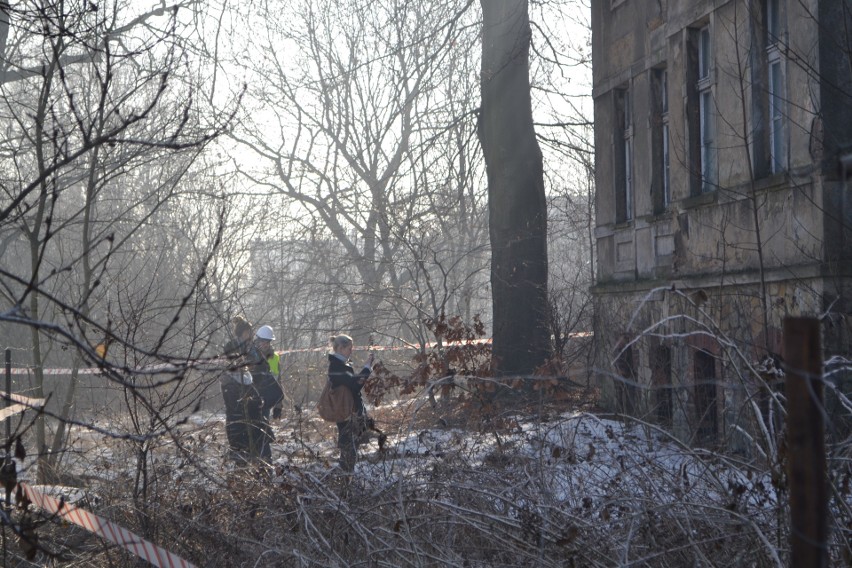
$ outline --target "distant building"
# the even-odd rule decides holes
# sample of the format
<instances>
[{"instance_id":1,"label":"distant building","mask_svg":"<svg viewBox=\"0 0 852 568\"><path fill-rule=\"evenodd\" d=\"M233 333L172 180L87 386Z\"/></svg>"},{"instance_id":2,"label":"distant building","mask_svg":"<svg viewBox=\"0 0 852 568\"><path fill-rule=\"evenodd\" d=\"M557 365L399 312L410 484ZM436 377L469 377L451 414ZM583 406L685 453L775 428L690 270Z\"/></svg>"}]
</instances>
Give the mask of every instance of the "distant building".
<instances>
[{"instance_id":1,"label":"distant building","mask_svg":"<svg viewBox=\"0 0 852 568\"><path fill-rule=\"evenodd\" d=\"M348 312L345 300L333 285L335 277L344 271L333 262L336 243L325 238L311 241L286 238L276 239L257 239L251 242L249 249L247 293L242 302L254 323L271 325L276 332L276 346L282 349L325 347L333 330L338 330Z\"/></svg>"},{"instance_id":2,"label":"distant building","mask_svg":"<svg viewBox=\"0 0 852 568\"><path fill-rule=\"evenodd\" d=\"M852 27L847 0L592 0L594 102L595 106L597 282L593 289L597 307L596 336L601 340L597 361L604 401L613 409L667 426L687 442L746 450L749 443L735 432L754 432L755 418L772 416L771 389L778 387L769 361L779 362L782 319L788 315L823 315L825 353L849 357L852 336L852 196L847 185L852 169ZM831 378L842 386L851 374L840 372Z\"/></svg>"}]
</instances>

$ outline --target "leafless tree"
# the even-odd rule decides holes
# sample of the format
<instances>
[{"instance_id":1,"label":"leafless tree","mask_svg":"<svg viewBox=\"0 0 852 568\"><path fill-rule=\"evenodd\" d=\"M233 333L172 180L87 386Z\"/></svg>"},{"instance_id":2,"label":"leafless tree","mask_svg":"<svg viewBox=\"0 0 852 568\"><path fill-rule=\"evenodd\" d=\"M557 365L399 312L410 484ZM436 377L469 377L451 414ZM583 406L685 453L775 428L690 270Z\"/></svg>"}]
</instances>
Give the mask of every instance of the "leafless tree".
<instances>
[{"instance_id":1,"label":"leafless tree","mask_svg":"<svg viewBox=\"0 0 852 568\"><path fill-rule=\"evenodd\" d=\"M249 24L253 36L244 39L262 55L240 61L251 69L250 94L254 103L233 136L255 156L255 167L243 166L241 170L256 188L284 197L275 214L283 209L288 219L300 216L311 219L302 223L322 231L318 237L336 246L325 249L330 265L350 267L341 281L328 274L329 287L316 293L340 296L347 303L340 323L349 327L360 343L366 342L371 334L385 333L383 315L408 312L404 305L391 305L394 297L404 302L408 270L401 270L412 257L407 241L439 216L434 199L445 189L455 202L468 191L469 178L453 178L453 173L467 157L445 149L464 121L470 122L472 109L447 87L449 80L464 82L464 78L452 72L472 41L467 7L444 2L427 8L386 2L351 2L266 4ZM440 213L453 212L451 225L461 209L452 210L443 203ZM458 92L470 93L464 85Z\"/></svg>"},{"instance_id":2,"label":"leafless tree","mask_svg":"<svg viewBox=\"0 0 852 568\"><path fill-rule=\"evenodd\" d=\"M85 362L114 368L150 361L167 352L169 341L210 260L215 228L202 262L190 266L159 255L159 266L145 253L166 251L168 239L156 239L152 226L165 221L169 207L188 202L185 180L199 151L223 129L226 119L199 118L199 88L193 83L180 32L179 6L136 12L121 3L22 2L9 9L10 27L4 46L4 76L0 106L8 135L3 142L3 194L0 210L5 259L20 259L3 265L1 289L8 307L0 317L8 338L26 329L30 336L35 397L47 396L43 368L48 361L72 367L71 378L55 416L60 417L52 442L48 443L44 415L36 422L36 444L41 457L39 474L44 480L58 463L66 434L65 422L72 419L79 366ZM129 313L143 295L161 314L145 321L147 337L126 335ZM163 288L157 278L167 264L182 278L181 286ZM70 356L54 350L60 345L71 348ZM119 374L109 370L107 375L121 383Z\"/></svg>"}]
</instances>

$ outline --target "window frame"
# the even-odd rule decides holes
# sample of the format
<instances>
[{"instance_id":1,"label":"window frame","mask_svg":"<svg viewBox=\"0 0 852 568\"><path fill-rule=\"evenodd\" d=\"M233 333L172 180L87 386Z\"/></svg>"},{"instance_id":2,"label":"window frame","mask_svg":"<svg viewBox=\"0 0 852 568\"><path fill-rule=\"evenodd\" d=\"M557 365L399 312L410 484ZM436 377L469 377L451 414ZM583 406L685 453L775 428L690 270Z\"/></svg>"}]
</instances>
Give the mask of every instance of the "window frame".
<instances>
[{"instance_id":1,"label":"window frame","mask_svg":"<svg viewBox=\"0 0 852 568\"><path fill-rule=\"evenodd\" d=\"M663 206L666 210L672 202L671 193L670 172L671 168L670 157L669 105L668 96L668 70L664 67L661 74L661 109L663 168L662 187Z\"/></svg>"},{"instance_id":2,"label":"window frame","mask_svg":"<svg viewBox=\"0 0 852 568\"><path fill-rule=\"evenodd\" d=\"M669 106L668 93L668 70L664 62L651 70L650 83L651 87L652 115L651 134L653 169L652 182L652 190L654 214L660 214L667 210L671 203Z\"/></svg>"},{"instance_id":3,"label":"window frame","mask_svg":"<svg viewBox=\"0 0 852 568\"><path fill-rule=\"evenodd\" d=\"M613 151L615 203L616 214L615 219L616 224L627 223L634 219L633 202L635 191L635 181L633 175L633 169L634 155L632 97L630 84L614 89L613 104L613 136L614 140Z\"/></svg>"},{"instance_id":4,"label":"window frame","mask_svg":"<svg viewBox=\"0 0 852 568\"><path fill-rule=\"evenodd\" d=\"M634 193L633 164L633 137L632 100L630 88L624 90L624 122L622 126L622 133L624 148L624 169L625 189L624 193L625 205L625 221L629 221L633 219L633 197Z\"/></svg>"},{"instance_id":5,"label":"window frame","mask_svg":"<svg viewBox=\"0 0 852 568\"><path fill-rule=\"evenodd\" d=\"M784 69L784 60L781 50L780 43L782 31L781 25L780 0L765 0L764 7L765 12L764 23L764 44L766 52L767 108L767 143L769 154L769 173L774 174L786 171L787 167L785 135L786 135L786 126L784 118L784 91L786 80Z\"/></svg>"},{"instance_id":6,"label":"window frame","mask_svg":"<svg viewBox=\"0 0 852 568\"><path fill-rule=\"evenodd\" d=\"M695 398L693 408L695 420L695 427L694 434L698 445L712 445L718 441L718 434L721 417L719 411L719 394L717 386L718 377L716 363L716 355L704 349L696 349L693 353L693 388L692 393Z\"/></svg>"},{"instance_id":7,"label":"window frame","mask_svg":"<svg viewBox=\"0 0 852 568\"><path fill-rule=\"evenodd\" d=\"M716 180L714 168L716 158L715 151L715 116L713 112L714 103L712 85L712 59L713 51L709 23L698 29L698 39L697 43L698 55L698 73L697 84L699 115L698 135L700 148L699 161L701 184L701 193L708 193L716 189Z\"/></svg>"}]
</instances>

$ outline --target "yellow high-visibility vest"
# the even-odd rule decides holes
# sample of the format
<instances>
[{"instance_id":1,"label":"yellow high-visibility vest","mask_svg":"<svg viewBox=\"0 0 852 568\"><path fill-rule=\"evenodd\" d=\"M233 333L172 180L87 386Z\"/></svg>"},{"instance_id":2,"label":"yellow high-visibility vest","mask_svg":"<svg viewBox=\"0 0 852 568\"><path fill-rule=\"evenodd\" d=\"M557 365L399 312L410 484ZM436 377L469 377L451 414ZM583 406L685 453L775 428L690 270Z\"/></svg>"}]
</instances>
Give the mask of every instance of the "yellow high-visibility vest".
<instances>
[{"instance_id":1,"label":"yellow high-visibility vest","mask_svg":"<svg viewBox=\"0 0 852 568\"><path fill-rule=\"evenodd\" d=\"M270 370L272 374L277 379L279 375L279 369L280 357L278 353L273 353L267 360Z\"/></svg>"}]
</instances>

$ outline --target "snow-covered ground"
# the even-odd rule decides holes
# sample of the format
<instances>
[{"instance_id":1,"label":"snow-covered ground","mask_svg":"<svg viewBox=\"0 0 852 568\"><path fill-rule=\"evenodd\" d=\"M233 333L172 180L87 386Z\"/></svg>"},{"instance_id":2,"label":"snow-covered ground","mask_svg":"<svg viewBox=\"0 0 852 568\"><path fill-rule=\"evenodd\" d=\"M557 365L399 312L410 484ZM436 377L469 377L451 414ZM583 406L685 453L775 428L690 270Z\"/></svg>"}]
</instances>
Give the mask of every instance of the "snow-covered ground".
<instances>
[{"instance_id":1,"label":"snow-covered ground","mask_svg":"<svg viewBox=\"0 0 852 568\"><path fill-rule=\"evenodd\" d=\"M690 449L654 427L602 418L592 413L563 409L485 419L461 408L448 421L416 399L381 407L374 414L388 438L382 449L375 438L363 447L353 477L343 475L336 467L336 430L309 410L274 421L273 466L243 469L225 461L224 415L199 411L178 427L179 435L149 440L148 491L154 494L154 484L182 507L169 518L201 538L243 543L227 553L233 565L345 566L364 561L365 565L460 566L755 566L786 565L787 550L786 494L777 490L783 482L770 466L736 461L705 450ZM68 469L89 480L94 492L110 492L112 504L134 484L138 485L138 444L81 430L73 438L78 452L69 454ZM190 558L214 554L211 548L187 546ZM211 512L228 509L228 523ZM286 529L268 530L284 522ZM251 515L241 506L250 502Z\"/></svg>"}]
</instances>

